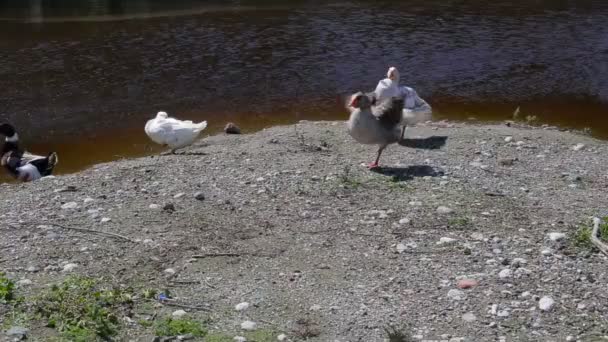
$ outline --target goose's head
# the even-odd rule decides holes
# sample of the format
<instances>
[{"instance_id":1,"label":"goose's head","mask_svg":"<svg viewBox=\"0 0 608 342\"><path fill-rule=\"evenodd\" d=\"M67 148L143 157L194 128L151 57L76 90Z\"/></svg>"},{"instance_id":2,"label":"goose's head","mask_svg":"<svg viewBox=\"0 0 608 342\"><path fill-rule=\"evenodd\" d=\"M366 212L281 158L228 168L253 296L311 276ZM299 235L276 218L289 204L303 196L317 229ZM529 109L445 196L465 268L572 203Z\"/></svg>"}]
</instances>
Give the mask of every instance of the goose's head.
<instances>
[{"instance_id":1,"label":"goose's head","mask_svg":"<svg viewBox=\"0 0 608 342\"><path fill-rule=\"evenodd\" d=\"M12 142L16 142L18 140L18 136L15 129L12 125L5 123L1 124L0 125L0 135L4 135L6 137L6 141Z\"/></svg>"},{"instance_id":2,"label":"goose's head","mask_svg":"<svg viewBox=\"0 0 608 342\"><path fill-rule=\"evenodd\" d=\"M400 78L400 76L399 72L396 67L390 67L387 72L387 78L388 78L395 82L398 82Z\"/></svg>"},{"instance_id":3,"label":"goose's head","mask_svg":"<svg viewBox=\"0 0 608 342\"><path fill-rule=\"evenodd\" d=\"M156 118L163 119L164 119L168 118L168 114L166 112L160 111L162 112L158 112Z\"/></svg>"},{"instance_id":4,"label":"goose's head","mask_svg":"<svg viewBox=\"0 0 608 342\"><path fill-rule=\"evenodd\" d=\"M372 94L366 94L362 92L357 92L351 96L348 106L361 109L366 109L371 107L375 102L375 96Z\"/></svg>"}]
</instances>

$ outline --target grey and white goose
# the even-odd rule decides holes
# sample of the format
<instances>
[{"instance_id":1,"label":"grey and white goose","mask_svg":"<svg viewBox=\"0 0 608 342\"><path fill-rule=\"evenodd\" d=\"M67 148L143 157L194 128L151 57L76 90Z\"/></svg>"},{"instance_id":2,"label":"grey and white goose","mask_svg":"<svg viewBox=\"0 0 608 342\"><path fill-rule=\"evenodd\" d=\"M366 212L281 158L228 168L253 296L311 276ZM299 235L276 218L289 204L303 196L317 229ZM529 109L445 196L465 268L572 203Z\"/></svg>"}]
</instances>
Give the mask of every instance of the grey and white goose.
<instances>
[{"instance_id":1,"label":"grey and white goose","mask_svg":"<svg viewBox=\"0 0 608 342\"><path fill-rule=\"evenodd\" d=\"M58 158L57 153L53 152L49 153L46 157L30 154L19 147L19 137L16 131L12 125L4 123L0 125L0 135L5 135L5 141L2 149L0 153L0 166L4 167L13 177L21 181L26 182L33 181L52 174L55 167L58 163Z\"/></svg>"},{"instance_id":2,"label":"grey and white goose","mask_svg":"<svg viewBox=\"0 0 608 342\"><path fill-rule=\"evenodd\" d=\"M369 168L374 168L378 167L380 157L384 149L389 145L398 142L402 137L402 120L404 105L404 97L394 96L378 102L374 93L368 93L358 92L352 96L347 108L351 113L347 125L348 133L358 142L364 144L371 144L379 146L375 162L369 164Z\"/></svg>"}]
</instances>

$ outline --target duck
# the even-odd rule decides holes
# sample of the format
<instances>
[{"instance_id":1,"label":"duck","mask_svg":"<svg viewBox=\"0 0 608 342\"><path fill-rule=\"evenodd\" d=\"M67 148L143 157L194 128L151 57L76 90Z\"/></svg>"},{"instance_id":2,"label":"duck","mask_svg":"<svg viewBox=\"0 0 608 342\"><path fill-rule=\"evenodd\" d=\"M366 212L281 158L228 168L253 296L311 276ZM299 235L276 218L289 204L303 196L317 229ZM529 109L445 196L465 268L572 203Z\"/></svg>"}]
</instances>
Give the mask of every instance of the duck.
<instances>
[{"instance_id":1,"label":"duck","mask_svg":"<svg viewBox=\"0 0 608 342\"><path fill-rule=\"evenodd\" d=\"M405 132L407 126L412 126L419 123L431 120L432 116L432 108L424 99L423 100L413 88L400 85L400 73L396 67L392 66L387 70L386 78L379 81L373 93L377 101L381 102L392 97L404 98L404 107L402 113L402 118L400 122L401 128L400 140L404 140Z\"/></svg>"},{"instance_id":2,"label":"duck","mask_svg":"<svg viewBox=\"0 0 608 342\"><path fill-rule=\"evenodd\" d=\"M379 167L379 162L381 155L385 148L391 144L396 143L400 140L400 130L404 105L404 99L398 95L383 99L379 103L375 93L366 93L359 91L351 96L346 108L350 111L350 117L346 124L349 135L356 141L362 144L379 145L375 161L367 165L371 169Z\"/></svg>"},{"instance_id":3,"label":"duck","mask_svg":"<svg viewBox=\"0 0 608 342\"><path fill-rule=\"evenodd\" d=\"M19 145L19 136L14 127L6 122L0 125L0 134L5 136L5 142L0 153L0 166L4 167L14 178L23 182L30 182L51 175L59 160L58 156L56 152L51 152L46 156L42 156L29 153L23 150Z\"/></svg>"},{"instance_id":4,"label":"duck","mask_svg":"<svg viewBox=\"0 0 608 342\"><path fill-rule=\"evenodd\" d=\"M203 121L199 123L194 123L188 120L188 121L179 120L168 116L166 112L161 111L157 113L156 117L148 121L145 126L145 131L148 137L155 143L171 148L171 153L175 154L176 150L189 146L197 139L200 134L207 126L207 121Z\"/></svg>"}]
</instances>

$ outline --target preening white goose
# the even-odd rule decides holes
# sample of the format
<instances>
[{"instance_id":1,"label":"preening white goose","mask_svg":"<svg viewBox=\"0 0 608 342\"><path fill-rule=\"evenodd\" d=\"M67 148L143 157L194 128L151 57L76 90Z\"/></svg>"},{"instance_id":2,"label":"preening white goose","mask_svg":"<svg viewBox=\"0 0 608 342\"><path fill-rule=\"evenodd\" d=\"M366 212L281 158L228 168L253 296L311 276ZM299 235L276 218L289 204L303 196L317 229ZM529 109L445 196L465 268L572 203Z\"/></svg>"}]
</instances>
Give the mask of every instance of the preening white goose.
<instances>
[{"instance_id":1,"label":"preening white goose","mask_svg":"<svg viewBox=\"0 0 608 342\"><path fill-rule=\"evenodd\" d=\"M426 101L421 98L413 88L399 85L400 79L400 74L396 67L390 67L387 72L387 77L379 82L374 92L377 101L380 102L392 97L399 97L404 99L404 107L401 122L402 127L401 134L401 140L404 136L406 127L412 125L430 120L432 116L432 108Z\"/></svg>"},{"instance_id":2,"label":"preening white goose","mask_svg":"<svg viewBox=\"0 0 608 342\"><path fill-rule=\"evenodd\" d=\"M19 143L19 137L15 129L11 124L0 124L0 134L5 136L5 141L0 156L0 165L6 169L13 177L21 181L26 182L33 181L52 174L55 167L58 163L58 155L54 152L49 153L46 157L32 154L27 152L20 148Z\"/></svg>"},{"instance_id":3,"label":"preening white goose","mask_svg":"<svg viewBox=\"0 0 608 342\"><path fill-rule=\"evenodd\" d=\"M171 152L175 154L175 150L191 145L198 137L201 132L207 127L207 122L203 121L199 123L194 123L191 121L184 121L169 117L167 113L162 111L157 113L156 117L148 121L145 126L145 132L152 141L158 144L171 148Z\"/></svg>"},{"instance_id":4,"label":"preening white goose","mask_svg":"<svg viewBox=\"0 0 608 342\"><path fill-rule=\"evenodd\" d=\"M380 157L384 149L389 145L399 141L400 131L404 101L402 97L393 97L385 99L381 103L377 103L374 93L368 94L358 92L352 96L347 106L351 113L347 125L348 132L358 143L378 145L379 147L375 161L369 165L369 169L378 167Z\"/></svg>"}]
</instances>

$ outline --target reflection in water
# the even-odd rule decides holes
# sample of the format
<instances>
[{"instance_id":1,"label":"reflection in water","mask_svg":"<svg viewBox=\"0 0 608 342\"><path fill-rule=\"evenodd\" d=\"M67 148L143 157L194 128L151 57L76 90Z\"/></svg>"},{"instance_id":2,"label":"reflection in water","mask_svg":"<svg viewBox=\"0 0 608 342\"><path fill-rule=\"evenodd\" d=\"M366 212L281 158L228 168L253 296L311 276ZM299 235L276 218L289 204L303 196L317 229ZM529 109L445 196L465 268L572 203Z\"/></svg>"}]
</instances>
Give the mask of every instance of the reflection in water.
<instances>
[{"instance_id":1,"label":"reflection in water","mask_svg":"<svg viewBox=\"0 0 608 342\"><path fill-rule=\"evenodd\" d=\"M184 119L209 120L209 132L219 131L227 121L235 121L249 131L274 124L293 122L302 119L347 119L341 96L359 90L371 90L392 64L402 69L402 82L415 88L436 110L437 118L502 120L508 118L518 105L523 115L536 115L541 121L579 128L590 127L595 135L608 138L608 14L608 2L587 0L584 4L548 0L514 5L511 1L451 1L439 0L330 2L261 0L239 1L62 1L0 1L0 105L0 120L14 122L33 151L57 150L60 154L59 172L69 172L97 162L151 152L142 127L159 109Z\"/></svg>"}]
</instances>

